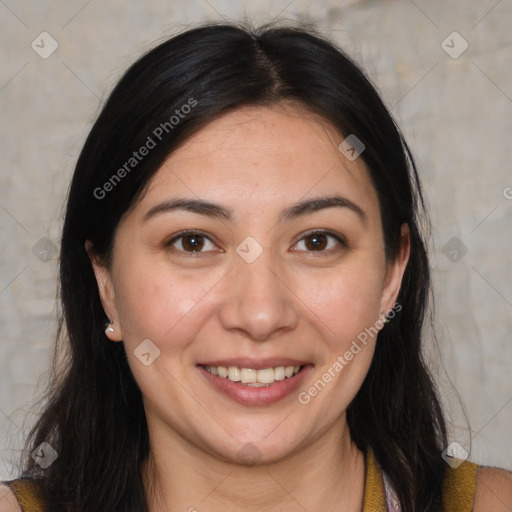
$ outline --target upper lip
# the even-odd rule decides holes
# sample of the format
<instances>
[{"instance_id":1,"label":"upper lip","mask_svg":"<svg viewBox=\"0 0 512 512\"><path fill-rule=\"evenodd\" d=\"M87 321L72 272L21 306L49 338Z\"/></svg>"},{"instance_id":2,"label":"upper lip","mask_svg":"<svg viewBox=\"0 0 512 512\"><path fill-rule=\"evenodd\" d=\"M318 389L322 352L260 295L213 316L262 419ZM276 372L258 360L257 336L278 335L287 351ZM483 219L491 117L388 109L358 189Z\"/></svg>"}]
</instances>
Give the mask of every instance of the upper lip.
<instances>
[{"instance_id":1,"label":"upper lip","mask_svg":"<svg viewBox=\"0 0 512 512\"><path fill-rule=\"evenodd\" d=\"M297 359L281 357L261 358L238 358L215 360L199 363L199 365L217 367L221 366L228 367L234 367L256 369L273 368L281 366L287 367L288 366L301 366L309 364L309 362L303 361Z\"/></svg>"}]
</instances>

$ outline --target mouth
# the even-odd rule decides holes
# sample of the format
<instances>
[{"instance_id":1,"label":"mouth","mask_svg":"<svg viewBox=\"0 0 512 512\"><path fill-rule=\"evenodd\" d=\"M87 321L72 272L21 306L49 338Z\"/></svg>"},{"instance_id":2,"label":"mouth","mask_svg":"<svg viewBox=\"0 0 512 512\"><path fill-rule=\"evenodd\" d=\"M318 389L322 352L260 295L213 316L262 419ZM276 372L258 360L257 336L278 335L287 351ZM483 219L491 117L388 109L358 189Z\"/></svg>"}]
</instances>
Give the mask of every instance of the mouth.
<instances>
[{"instance_id":1,"label":"mouth","mask_svg":"<svg viewBox=\"0 0 512 512\"><path fill-rule=\"evenodd\" d=\"M250 365L243 365L239 366L231 364L198 364L197 368L215 390L241 404L248 406L263 406L272 404L289 396L295 391L313 367L311 363L295 364L278 364L274 366L265 366L265 362L254 362ZM282 363L299 362L292 360L287 360Z\"/></svg>"}]
</instances>

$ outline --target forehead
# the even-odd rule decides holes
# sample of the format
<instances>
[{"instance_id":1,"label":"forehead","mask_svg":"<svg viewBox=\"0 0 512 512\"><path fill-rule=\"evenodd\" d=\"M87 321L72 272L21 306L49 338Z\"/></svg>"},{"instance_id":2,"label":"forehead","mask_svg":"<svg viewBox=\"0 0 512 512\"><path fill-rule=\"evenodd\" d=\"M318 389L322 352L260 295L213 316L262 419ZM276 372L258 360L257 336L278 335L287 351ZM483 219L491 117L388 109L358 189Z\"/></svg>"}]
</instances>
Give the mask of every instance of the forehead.
<instances>
[{"instance_id":1,"label":"forehead","mask_svg":"<svg viewBox=\"0 0 512 512\"><path fill-rule=\"evenodd\" d=\"M346 138L326 119L305 109L301 104L288 102L269 107L251 106L243 107L220 116L203 127L172 153L151 179L141 202L145 204L180 196L207 198L230 205L258 205L263 208L278 203L291 203L310 196L338 193L348 196L370 210L378 208L378 199L367 170L361 158L350 162L337 147Z\"/></svg>"}]
</instances>

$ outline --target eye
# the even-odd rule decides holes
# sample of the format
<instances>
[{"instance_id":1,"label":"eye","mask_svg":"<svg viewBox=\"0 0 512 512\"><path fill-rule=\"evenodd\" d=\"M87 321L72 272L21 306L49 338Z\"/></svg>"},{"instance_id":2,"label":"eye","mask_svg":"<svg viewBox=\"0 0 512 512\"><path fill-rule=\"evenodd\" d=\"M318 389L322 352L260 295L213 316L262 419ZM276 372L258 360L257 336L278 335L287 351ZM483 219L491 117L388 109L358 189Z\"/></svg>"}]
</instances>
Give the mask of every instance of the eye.
<instances>
[{"instance_id":1,"label":"eye","mask_svg":"<svg viewBox=\"0 0 512 512\"><path fill-rule=\"evenodd\" d=\"M165 244L170 247L179 252L194 253L206 252L208 250L214 250L215 246L207 236L197 231L184 231L175 236ZM212 245L210 249L208 249L208 244ZM206 247L206 250L202 250Z\"/></svg>"},{"instance_id":2,"label":"eye","mask_svg":"<svg viewBox=\"0 0 512 512\"><path fill-rule=\"evenodd\" d=\"M325 252L330 253L336 251L336 245L340 246L344 248L348 247L344 239L339 235L323 230L315 230L302 237L297 243L297 245L304 244L305 250L308 252ZM331 242L328 242L330 238Z\"/></svg>"}]
</instances>

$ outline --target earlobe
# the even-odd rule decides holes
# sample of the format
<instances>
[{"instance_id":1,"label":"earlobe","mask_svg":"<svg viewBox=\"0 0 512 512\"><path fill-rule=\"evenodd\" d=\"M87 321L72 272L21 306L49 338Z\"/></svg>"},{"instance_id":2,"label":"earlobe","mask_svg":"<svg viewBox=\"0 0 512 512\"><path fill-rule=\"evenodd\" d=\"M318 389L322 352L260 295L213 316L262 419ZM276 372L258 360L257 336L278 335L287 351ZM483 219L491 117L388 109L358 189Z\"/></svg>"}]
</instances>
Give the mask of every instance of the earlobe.
<instances>
[{"instance_id":1,"label":"earlobe","mask_svg":"<svg viewBox=\"0 0 512 512\"><path fill-rule=\"evenodd\" d=\"M98 258L94 253L92 241L88 240L85 243L85 248L92 266L96 280L101 301L105 314L109 320L105 327L105 334L111 341L122 341L122 334L119 321L113 283L110 270L105 265L100 262Z\"/></svg>"},{"instance_id":2,"label":"earlobe","mask_svg":"<svg viewBox=\"0 0 512 512\"><path fill-rule=\"evenodd\" d=\"M105 325L105 335L112 341L121 341L120 337L117 335L116 330L114 326L112 321L108 320Z\"/></svg>"}]
</instances>

